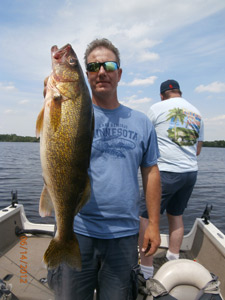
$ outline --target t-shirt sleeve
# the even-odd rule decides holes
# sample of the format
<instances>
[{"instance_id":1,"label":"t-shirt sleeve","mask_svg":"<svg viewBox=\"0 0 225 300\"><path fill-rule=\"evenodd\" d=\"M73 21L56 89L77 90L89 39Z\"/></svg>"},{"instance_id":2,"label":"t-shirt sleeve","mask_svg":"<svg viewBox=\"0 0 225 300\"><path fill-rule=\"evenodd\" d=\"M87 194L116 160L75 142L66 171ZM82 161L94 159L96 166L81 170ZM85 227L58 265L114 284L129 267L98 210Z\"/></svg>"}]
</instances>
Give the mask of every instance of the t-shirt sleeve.
<instances>
[{"instance_id":1,"label":"t-shirt sleeve","mask_svg":"<svg viewBox=\"0 0 225 300\"><path fill-rule=\"evenodd\" d=\"M160 156L158 145L156 132L154 127L151 121L149 119L147 123L148 128L146 137L146 141L143 158L142 160L141 167L148 167L157 164L157 161Z\"/></svg>"},{"instance_id":2,"label":"t-shirt sleeve","mask_svg":"<svg viewBox=\"0 0 225 300\"><path fill-rule=\"evenodd\" d=\"M155 123L155 116L154 111L150 108L147 114L148 117L151 121L154 126Z\"/></svg>"}]
</instances>

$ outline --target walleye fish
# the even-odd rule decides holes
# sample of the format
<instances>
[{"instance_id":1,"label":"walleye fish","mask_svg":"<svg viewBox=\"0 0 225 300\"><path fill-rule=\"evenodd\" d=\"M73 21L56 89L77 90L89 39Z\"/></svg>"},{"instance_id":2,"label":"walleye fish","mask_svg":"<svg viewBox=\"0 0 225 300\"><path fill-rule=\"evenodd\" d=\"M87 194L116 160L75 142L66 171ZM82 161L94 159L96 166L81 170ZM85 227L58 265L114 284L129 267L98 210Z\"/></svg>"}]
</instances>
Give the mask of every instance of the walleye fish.
<instances>
[{"instance_id":1,"label":"walleye fish","mask_svg":"<svg viewBox=\"0 0 225 300\"><path fill-rule=\"evenodd\" d=\"M37 136L40 136L40 152L44 183L44 187L40 198L39 211L41 217L50 216L54 208L56 220L57 228L55 236L51 241L44 255L44 261L49 268L53 268L64 262L73 267L79 270L81 269L81 259L79 245L76 237L73 231L73 223L74 217L89 198L90 194L90 183L87 171L90 160L94 121L93 116L93 108L88 88L85 82L84 76L77 57L70 44L68 44L59 49L56 45L51 48L52 68L52 72L48 78L47 83L44 105L37 119L36 126L36 130Z\"/></svg>"}]
</instances>

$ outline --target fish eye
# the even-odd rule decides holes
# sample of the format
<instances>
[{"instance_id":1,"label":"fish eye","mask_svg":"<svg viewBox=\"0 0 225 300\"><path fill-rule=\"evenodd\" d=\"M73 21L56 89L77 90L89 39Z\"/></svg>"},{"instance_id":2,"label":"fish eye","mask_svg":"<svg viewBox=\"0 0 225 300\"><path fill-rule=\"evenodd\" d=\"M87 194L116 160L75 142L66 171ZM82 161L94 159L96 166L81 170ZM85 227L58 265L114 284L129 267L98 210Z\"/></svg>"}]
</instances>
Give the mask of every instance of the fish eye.
<instances>
[{"instance_id":1,"label":"fish eye","mask_svg":"<svg viewBox=\"0 0 225 300\"><path fill-rule=\"evenodd\" d=\"M69 58L69 64L71 65L75 65L77 62L78 61L74 58Z\"/></svg>"}]
</instances>

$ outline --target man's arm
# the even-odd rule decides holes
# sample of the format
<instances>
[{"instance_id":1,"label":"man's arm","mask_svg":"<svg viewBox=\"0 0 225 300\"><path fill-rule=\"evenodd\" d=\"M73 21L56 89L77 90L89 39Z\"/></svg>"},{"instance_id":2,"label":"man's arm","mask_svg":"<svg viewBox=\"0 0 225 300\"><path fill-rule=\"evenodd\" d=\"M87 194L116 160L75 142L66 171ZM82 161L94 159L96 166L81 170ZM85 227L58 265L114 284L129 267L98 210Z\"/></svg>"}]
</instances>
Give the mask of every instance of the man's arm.
<instances>
[{"instance_id":1,"label":"man's arm","mask_svg":"<svg viewBox=\"0 0 225 300\"><path fill-rule=\"evenodd\" d=\"M197 146L197 150L196 155L198 156L200 153L202 148L203 142L204 141L198 141Z\"/></svg>"},{"instance_id":2,"label":"man's arm","mask_svg":"<svg viewBox=\"0 0 225 300\"><path fill-rule=\"evenodd\" d=\"M160 244L160 233L159 229L160 211L161 192L160 173L157 165L145 168L142 166L141 171L142 175L143 187L145 195L147 211L148 211L149 222L147 227L145 231L143 245L141 251L145 252L145 256L153 255L156 251ZM150 250L149 248L150 245Z\"/></svg>"}]
</instances>

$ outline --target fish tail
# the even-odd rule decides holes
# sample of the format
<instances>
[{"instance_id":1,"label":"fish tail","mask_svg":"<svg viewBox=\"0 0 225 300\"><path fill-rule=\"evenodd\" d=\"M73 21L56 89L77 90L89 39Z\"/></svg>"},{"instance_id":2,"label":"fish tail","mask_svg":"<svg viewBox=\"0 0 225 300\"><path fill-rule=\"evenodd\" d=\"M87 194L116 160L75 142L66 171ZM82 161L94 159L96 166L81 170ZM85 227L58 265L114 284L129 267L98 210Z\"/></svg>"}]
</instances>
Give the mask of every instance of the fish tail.
<instances>
[{"instance_id":1,"label":"fish tail","mask_svg":"<svg viewBox=\"0 0 225 300\"><path fill-rule=\"evenodd\" d=\"M76 234L74 234L72 239L65 241L54 238L51 241L44 255L44 261L45 263L48 267L50 269L57 267L60 263L65 263L79 271L81 270L81 258L79 246L78 241L75 235Z\"/></svg>"}]
</instances>

